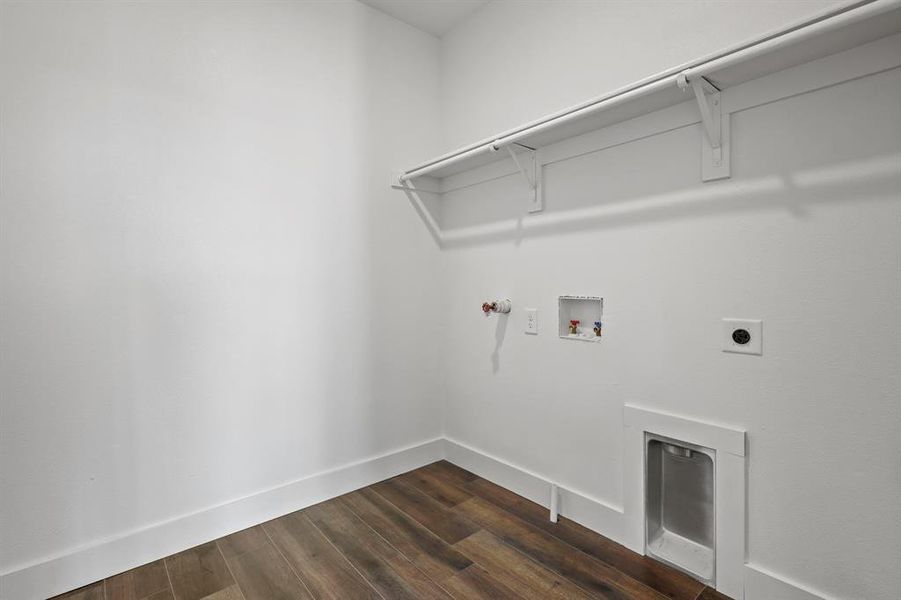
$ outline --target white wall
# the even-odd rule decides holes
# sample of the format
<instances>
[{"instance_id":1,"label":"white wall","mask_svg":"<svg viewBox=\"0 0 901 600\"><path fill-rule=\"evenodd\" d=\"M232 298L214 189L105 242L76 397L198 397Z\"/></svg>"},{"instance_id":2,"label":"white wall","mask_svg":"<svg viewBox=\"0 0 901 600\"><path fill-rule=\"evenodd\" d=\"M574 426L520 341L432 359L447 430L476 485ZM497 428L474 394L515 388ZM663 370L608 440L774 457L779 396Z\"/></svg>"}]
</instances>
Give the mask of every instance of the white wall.
<instances>
[{"instance_id":1,"label":"white wall","mask_svg":"<svg viewBox=\"0 0 901 600\"><path fill-rule=\"evenodd\" d=\"M674 66L781 27L786 24L843 2L839 0L542 0L536 1L494 0L442 37L441 64L442 114L446 149L453 149L608 92Z\"/></svg>"},{"instance_id":2,"label":"white wall","mask_svg":"<svg viewBox=\"0 0 901 600\"><path fill-rule=\"evenodd\" d=\"M747 429L749 438L748 556L755 564L835 598L895 599L901 586L901 480L901 454L897 445L901 352L901 200L901 73L896 70L734 114L731 181L700 183L700 127L690 126L545 167L545 215L557 219L558 226L523 228L516 221L525 217L522 180L513 176L445 196L441 217L446 228L492 225L498 231L458 242L444 251L447 407L445 433L451 438L615 506L622 504L622 406L626 402ZM574 103L821 8L827 3L520 3L495 1L442 40L442 85L448 149ZM562 294L596 294L605 297L605 341L592 345L556 339L556 297ZM764 356L725 355L720 349L720 319L727 316L764 319ZM477 308L484 297L509 296L516 307L508 321L483 318ZM525 336L523 307L538 307L540 336Z\"/></svg>"},{"instance_id":3,"label":"white wall","mask_svg":"<svg viewBox=\"0 0 901 600\"><path fill-rule=\"evenodd\" d=\"M3 2L0 6L0 74L2 118L2 368L0 573L347 463L440 435L435 394L437 350L421 341L429 331L438 253L419 220L384 184L390 168L438 151L437 40L355 2L234 3Z\"/></svg>"}]
</instances>

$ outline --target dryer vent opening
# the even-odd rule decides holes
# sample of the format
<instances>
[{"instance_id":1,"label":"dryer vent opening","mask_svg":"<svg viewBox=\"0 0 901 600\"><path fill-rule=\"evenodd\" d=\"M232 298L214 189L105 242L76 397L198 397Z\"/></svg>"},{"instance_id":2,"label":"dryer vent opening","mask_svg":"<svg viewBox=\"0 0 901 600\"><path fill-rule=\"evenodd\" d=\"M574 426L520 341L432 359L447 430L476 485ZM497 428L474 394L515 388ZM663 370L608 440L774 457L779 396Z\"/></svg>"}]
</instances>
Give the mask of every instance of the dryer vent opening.
<instances>
[{"instance_id":1,"label":"dryer vent opening","mask_svg":"<svg viewBox=\"0 0 901 600\"><path fill-rule=\"evenodd\" d=\"M680 441L647 434L646 441L646 501L645 505L646 529L646 554L685 572L710 585L715 583L715 492L714 469L715 451Z\"/></svg>"}]
</instances>

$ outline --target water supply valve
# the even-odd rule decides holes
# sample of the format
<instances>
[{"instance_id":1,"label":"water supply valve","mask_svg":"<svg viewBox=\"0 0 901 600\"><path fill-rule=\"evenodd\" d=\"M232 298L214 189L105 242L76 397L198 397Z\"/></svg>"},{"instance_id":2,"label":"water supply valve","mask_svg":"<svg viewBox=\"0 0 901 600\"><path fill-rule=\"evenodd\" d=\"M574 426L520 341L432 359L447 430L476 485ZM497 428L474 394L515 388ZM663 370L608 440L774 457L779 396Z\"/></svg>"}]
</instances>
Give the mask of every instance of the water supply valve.
<instances>
[{"instance_id":1,"label":"water supply valve","mask_svg":"<svg viewBox=\"0 0 901 600\"><path fill-rule=\"evenodd\" d=\"M492 312L495 313L505 314L510 312L512 307L512 303L508 298L503 300L497 300L489 302L483 302L482 306L482 310L485 316L489 316Z\"/></svg>"}]
</instances>

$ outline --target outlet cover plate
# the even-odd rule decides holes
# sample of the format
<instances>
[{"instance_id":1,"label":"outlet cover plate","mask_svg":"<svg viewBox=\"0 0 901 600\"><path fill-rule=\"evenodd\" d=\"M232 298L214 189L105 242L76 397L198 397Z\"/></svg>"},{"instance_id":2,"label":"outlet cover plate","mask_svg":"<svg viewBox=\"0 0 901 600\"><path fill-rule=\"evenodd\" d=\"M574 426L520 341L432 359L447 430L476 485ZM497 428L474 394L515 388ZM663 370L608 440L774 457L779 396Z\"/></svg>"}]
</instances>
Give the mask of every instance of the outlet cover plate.
<instances>
[{"instance_id":1,"label":"outlet cover plate","mask_svg":"<svg viewBox=\"0 0 901 600\"><path fill-rule=\"evenodd\" d=\"M525 324L524 333L532 335L538 335L538 324L537 315L538 311L537 309L527 308L525 310L526 320Z\"/></svg>"},{"instance_id":2,"label":"outlet cover plate","mask_svg":"<svg viewBox=\"0 0 901 600\"><path fill-rule=\"evenodd\" d=\"M724 352L758 355L762 355L762 320L746 319L724 318L722 321L722 343ZM734 337L735 331L744 330L750 335L750 339L745 343L738 343ZM739 333L736 337L741 339L742 335Z\"/></svg>"}]
</instances>

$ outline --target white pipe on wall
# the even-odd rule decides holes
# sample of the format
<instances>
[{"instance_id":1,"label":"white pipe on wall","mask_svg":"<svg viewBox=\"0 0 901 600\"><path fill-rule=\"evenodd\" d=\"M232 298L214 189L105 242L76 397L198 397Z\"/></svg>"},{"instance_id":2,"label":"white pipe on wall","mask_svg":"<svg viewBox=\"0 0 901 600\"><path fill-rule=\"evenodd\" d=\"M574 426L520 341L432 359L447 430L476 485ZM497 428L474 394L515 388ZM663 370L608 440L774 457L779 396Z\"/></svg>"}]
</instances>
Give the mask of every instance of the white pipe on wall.
<instances>
[{"instance_id":1,"label":"white pipe on wall","mask_svg":"<svg viewBox=\"0 0 901 600\"><path fill-rule=\"evenodd\" d=\"M559 504L559 492L557 484L551 484L550 512L550 521L556 524L558 520Z\"/></svg>"}]
</instances>

